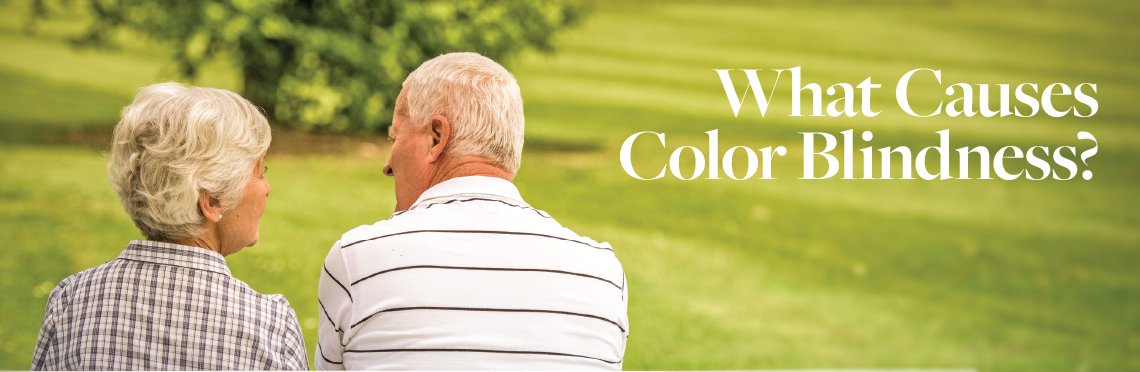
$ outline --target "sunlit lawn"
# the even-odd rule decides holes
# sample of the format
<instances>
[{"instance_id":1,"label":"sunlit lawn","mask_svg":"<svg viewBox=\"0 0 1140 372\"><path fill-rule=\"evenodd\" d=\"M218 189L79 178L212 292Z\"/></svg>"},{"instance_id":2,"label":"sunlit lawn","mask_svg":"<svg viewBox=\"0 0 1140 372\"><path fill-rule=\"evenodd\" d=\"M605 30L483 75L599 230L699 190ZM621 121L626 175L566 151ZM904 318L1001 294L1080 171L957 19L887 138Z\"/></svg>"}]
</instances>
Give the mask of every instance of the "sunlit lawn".
<instances>
[{"instance_id":1,"label":"sunlit lawn","mask_svg":"<svg viewBox=\"0 0 1140 372\"><path fill-rule=\"evenodd\" d=\"M563 36L555 56L529 55L511 67L520 81L527 107L528 144L517 183L527 201L583 235L613 244L629 276L631 330L626 369L771 369L780 368L961 367L988 370L1140 370L1140 215L1136 212L1140 131L1135 103L1139 99L1140 13L1135 5L1081 4L983 5L952 2L941 6L891 5L821 9L783 6L756 8L726 4L674 4L600 5L584 25ZM137 86L172 78L160 51L73 52L59 39L71 26L66 19L32 37L19 33L19 16L9 3L0 22L0 172L0 290L0 369L23 369L28 365L48 292L63 277L114 258L129 239L138 238L107 183L102 142L67 138L106 131ZM261 243L229 258L234 275L264 293L284 293L297 311L310 346L315 345L316 283L326 249L347 229L388 217L393 206L392 181L379 171L388 150L356 142L344 151L323 153L279 147L268 158L273 193L261 225ZM801 180L801 132L874 131L873 147L906 145L914 149L938 144L934 131L951 128L953 146L1091 146L1076 139L1077 130L1096 134L1100 152L1088 161L1094 180L1044 181ZM1099 83L1100 112L1092 118L912 118L894 104L894 82L906 71L921 67L943 69L944 86L918 86L911 100L935 106L948 83ZM882 114L874 118L790 118L786 84L763 119L750 100L734 119L713 68L784 68L802 65L808 82L856 84L869 76L882 85L873 103ZM707 147L705 131L719 129L722 148L786 146L790 154L775 161L776 180L634 180L621 170L617 150L628 135L647 130L667 133L667 151L650 142L637 148L637 171L655 175L676 146ZM232 75L219 66L197 83L236 89Z\"/></svg>"}]
</instances>

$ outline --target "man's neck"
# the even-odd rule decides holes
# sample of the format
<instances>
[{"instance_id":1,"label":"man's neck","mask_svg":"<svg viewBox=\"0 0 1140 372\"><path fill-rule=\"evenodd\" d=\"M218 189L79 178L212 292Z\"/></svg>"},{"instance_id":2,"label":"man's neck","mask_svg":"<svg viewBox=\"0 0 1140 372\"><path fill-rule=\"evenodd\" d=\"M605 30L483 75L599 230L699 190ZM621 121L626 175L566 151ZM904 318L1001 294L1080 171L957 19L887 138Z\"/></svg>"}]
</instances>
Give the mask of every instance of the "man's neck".
<instances>
[{"instance_id":1,"label":"man's neck","mask_svg":"<svg viewBox=\"0 0 1140 372\"><path fill-rule=\"evenodd\" d=\"M478 157L465 157L460 159L448 160L440 167L441 171L436 173L428 186L428 188L448 180L461 177L474 176L481 176L499 178L509 181L513 180L514 174L500 167L496 163L484 158Z\"/></svg>"}]
</instances>

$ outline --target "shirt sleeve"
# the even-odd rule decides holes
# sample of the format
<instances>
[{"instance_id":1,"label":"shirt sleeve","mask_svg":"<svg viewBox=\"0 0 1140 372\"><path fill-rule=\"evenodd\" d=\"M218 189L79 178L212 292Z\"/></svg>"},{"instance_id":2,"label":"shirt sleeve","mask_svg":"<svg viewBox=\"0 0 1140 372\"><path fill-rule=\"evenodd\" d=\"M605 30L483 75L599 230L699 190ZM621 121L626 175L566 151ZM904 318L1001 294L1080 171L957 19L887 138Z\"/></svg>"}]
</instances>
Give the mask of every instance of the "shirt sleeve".
<instances>
[{"instance_id":1,"label":"shirt sleeve","mask_svg":"<svg viewBox=\"0 0 1140 372\"><path fill-rule=\"evenodd\" d=\"M314 364L318 370L344 370L344 346L349 342L345 334L351 323L352 315L352 295L350 289L351 283L346 264L342 254L341 244L339 240L332 247L326 258L320 277L318 291L319 321L317 346L314 357Z\"/></svg>"},{"instance_id":2,"label":"shirt sleeve","mask_svg":"<svg viewBox=\"0 0 1140 372\"><path fill-rule=\"evenodd\" d=\"M628 316L629 293L628 289L629 283L626 279L625 273L623 271L622 307L621 314L626 327L626 331L623 339L621 342L622 347L620 360L624 362L625 353L631 327L632 329ZM622 363L618 362L618 370L622 369Z\"/></svg>"},{"instance_id":3,"label":"shirt sleeve","mask_svg":"<svg viewBox=\"0 0 1140 372\"><path fill-rule=\"evenodd\" d=\"M302 331L294 310L286 302L287 314L285 332L282 353L281 351L283 365L281 369L288 370L309 370L308 358Z\"/></svg>"},{"instance_id":4,"label":"shirt sleeve","mask_svg":"<svg viewBox=\"0 0 1140 372\"><path fill-rule=\"evenodd\" d=\"M59 364L58 343L56 335L56 321L57 311L62 301L63 293L68 280L64 279L50 294L45 310L44 319L38 337L31 364L31 370L60 370L65 368Z\"/></svg>"}]
</instances>

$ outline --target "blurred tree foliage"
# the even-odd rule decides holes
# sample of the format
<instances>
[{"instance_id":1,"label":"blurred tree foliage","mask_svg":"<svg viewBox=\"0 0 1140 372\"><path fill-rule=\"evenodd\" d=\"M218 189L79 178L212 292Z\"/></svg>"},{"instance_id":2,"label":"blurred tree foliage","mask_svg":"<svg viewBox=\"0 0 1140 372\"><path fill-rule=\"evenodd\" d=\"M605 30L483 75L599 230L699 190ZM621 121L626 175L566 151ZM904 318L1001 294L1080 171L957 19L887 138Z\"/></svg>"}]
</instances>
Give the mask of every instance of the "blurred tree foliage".
<instances>
[{"instance_id":1,"label":"blurred tree foliage","mask_svg":"<svg viewBox=\"0 0 1140 372\"><path fill-rule=\"evenodd\" d=\"M113 47L115 32L125 29L174 46L174 57L182 74L192 79L203 64L221 56L234 56L244 80L243 95L275 116L277 121L302 128L335 131L361 130L378 131L390 124L394 101L407 74L425 60L447 52L473 51L504 63L525 49L552 52L551 38L556 32L576 24L584 14L583 6L563 0L446 0L442 1L364 0L34 0L29 25L73 1L83 1L94 18L84 34L74 40L80 45Z\"/></svg>"}]
</instances>

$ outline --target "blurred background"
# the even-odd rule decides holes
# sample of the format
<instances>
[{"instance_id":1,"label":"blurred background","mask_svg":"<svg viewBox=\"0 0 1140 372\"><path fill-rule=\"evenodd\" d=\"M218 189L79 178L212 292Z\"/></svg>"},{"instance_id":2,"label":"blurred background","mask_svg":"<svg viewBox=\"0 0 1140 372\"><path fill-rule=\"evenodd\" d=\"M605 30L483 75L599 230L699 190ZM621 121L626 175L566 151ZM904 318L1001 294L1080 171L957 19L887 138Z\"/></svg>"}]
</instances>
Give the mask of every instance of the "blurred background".
<instances>
[{"instance_id":1,"label":"blurred background","mask_svg":"<svg viewBox=\"0 0 1140 372\"><path fill-rule=\"evenodd\" d=\"M316 287L323 257L343 231L389 217L394 206L393 182L380 171L389 149L383 133L400 80L422 60L446 51L477 50L504 62L518 80L526 103L527 139L517 184L527 201L582 235L612 243L629 277L631 329L625 369L972 368L990 371L1140 371L1140 215L1137 211L1140 155L1140 22L1140 6L1131 1L706 1L613 1L578 6L524 0L496 8L478 1L375 5L376 12L308 13L277 2L186 1L187 9L146 7L143 2L44 2L0 1L0 243L0 369L28 368L49 291L64 277L115 258L129 240L141 237L121 209L105 175L111 129L139 87L168 80L240 91L267 107L276 132L267 162L273 192L261 224L261 243L227 259L234 275L262 293L284 293L296 310L312 354L317 323ZM951 129L951 147L1076 146L1079 153L1093 145L1075 138L1078 130L1095 134L1099 152L1079 168L1095 171L1092 180L838 180L802 180L802 131L838 133L850 129L875 132L869 146L936 146L938 130ZM935 108L949 84L1096 83L1099 110L1094 117L914 118L896 105L893 90L901 74L916 68L942 69L942 87L929 79L911 87L914 106ZM789 78L782 76L765 118L749 96L735 118L714 69L769 69L802 66L805 82L857 84L869 76L883 87L874 92L875 118L790 117ZM774 180L635 180L621 169L617 154L624 139L640 130L667 133L665 150L649 139L635 147L635 165L642 175L655 175L676 146L707 147L706 130L719 130L720 148L786 146L789 154L774 161ZM369 23L350 15L380 19L401 15L405 21ZM216 22L192 25L188 13ZM321 22L342 30L322 35ZM857 152L855 175L863 175Z\"/></svg>"}]
</instances>

